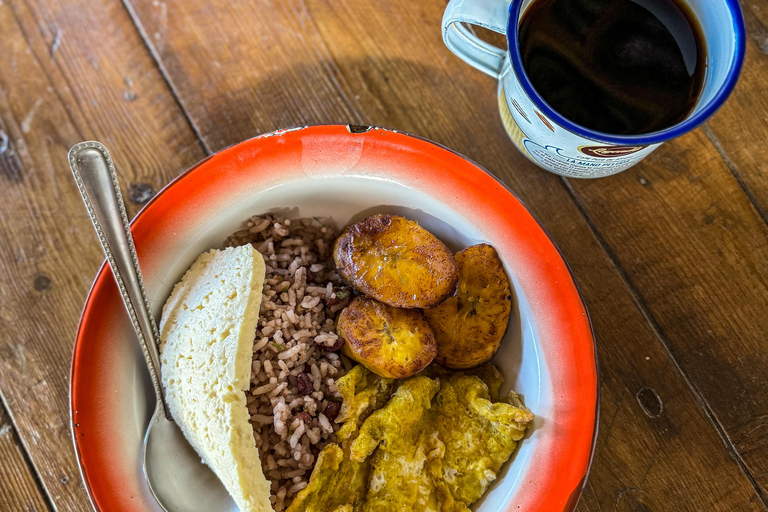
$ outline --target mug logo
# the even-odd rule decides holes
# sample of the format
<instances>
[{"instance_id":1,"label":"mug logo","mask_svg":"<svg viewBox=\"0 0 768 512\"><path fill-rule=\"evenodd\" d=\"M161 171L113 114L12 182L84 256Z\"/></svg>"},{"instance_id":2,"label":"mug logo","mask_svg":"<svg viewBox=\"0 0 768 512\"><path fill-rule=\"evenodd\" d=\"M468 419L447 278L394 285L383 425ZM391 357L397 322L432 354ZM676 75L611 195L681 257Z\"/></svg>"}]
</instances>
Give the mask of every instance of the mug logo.
<instances>
[{"instance_id":1,"label":"mug logo","mask_svg":"<svg viewBox=\"0 0 768 512\"><path fill-rule=\"evenodd\" d=\"M644 149L649 146L582 146L577 149L582 153L590 156L602 158L610 158L626 156L635 153Z\"/></svg>"}]
</instances>

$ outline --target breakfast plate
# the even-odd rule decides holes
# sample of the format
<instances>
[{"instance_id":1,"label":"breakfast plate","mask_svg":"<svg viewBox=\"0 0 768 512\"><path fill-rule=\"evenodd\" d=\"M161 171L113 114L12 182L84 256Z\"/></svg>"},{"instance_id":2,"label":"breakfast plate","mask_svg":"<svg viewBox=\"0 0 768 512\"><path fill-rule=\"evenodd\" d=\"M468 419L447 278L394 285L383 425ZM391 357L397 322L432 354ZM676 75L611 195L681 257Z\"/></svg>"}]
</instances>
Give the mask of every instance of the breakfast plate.
<instances>
[{"instance_id":1,"label":"breakfast plate","mask_svg":"<svg viewBox=\"0 0 768 512\"><path fill-rule=\"evenodd\" d=\"M497 250L512 284L512 315L507 333L493 361L505 377L503 392L516 389L535 416L532 428L483 498L472 507L478 511L573 511L587 478L596 437L599 406L599 379L594 338L587 313L572 276L558 249L526 207L502 184L470 160L427 140L380 128L336 125L298 128L271 133L237 144L205 159L173 181L145 206L132 223L132 231L153 313L158 318L171 289L198 255L211 248L223 248L228 235L239 230L250 216L274 212L286 217L331 217L340 226L377 213L397 214L417 221L455 252L476 243L488 243ZM161 511L147 487L141 468L142 439L154 406L154 394L138 344L108 267L101 267L84 307L76 339L71 372L71 429L84 483L96 511L122 512Z\"/></svg>"}]
</instances>

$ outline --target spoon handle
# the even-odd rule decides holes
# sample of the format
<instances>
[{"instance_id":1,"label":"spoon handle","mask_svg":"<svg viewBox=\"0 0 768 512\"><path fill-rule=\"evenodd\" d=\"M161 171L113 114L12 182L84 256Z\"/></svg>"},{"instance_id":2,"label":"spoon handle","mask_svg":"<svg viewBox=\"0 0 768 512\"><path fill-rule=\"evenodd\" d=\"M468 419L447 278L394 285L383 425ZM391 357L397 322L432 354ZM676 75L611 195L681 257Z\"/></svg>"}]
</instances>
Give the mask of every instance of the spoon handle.
<instances>
[{"instance_id":1,"label":"spoon handle","mask_svg":"<svg viewBox=\"0 0 768 512\"><path fill-rule=\"evenodd\" d=\"M77 144L71 148L68 154L69 163L79 190L104 251L137 335L151 376L158 404L162 404L162 411L169 417L165 408L164 393L159 380L160 365L157 341L159 337L157 326L151 313L144 285L124 203L112 160L105 146L99 142L88 141Z\"/></svg>"}]
</instances>

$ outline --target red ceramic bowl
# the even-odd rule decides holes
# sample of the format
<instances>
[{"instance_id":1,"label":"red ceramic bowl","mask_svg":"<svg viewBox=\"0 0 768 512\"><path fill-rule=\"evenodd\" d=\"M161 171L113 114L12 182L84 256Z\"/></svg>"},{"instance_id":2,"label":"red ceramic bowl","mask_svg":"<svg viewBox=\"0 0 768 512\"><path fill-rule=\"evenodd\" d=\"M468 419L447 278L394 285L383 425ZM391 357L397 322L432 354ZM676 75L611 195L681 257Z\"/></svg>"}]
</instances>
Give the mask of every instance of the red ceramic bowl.
<instances>
[{"instance_id":1,"label":"red ceramic bowl","mask_svg":"<svg viewBox=\"0 0 768 512\"><path fill-rule=\"evenodd\" d=\"M239 229L248 216L278 209L293 216L332 216L340 225L383 210L417 220L455 250L483 241L495 246L503 261L514 288L513 314L507 334L494 361L506 376L504 390L515 388L537 417L531 430L484 498L473 507L476 511L533 511L550 512L573 511L586 480L596 437L599 400L599 383L595 345L588 316L571 274L558 249L532 215L506 187L472 161L431 142L386 129L364 129L345 126L317 126L272 133L237 144L202 161L163 189L133 220L132 229L149 296L157 318L173 285L202 251L223 245L227 235ZM155 403L142 355L108 267L100 269L84 308L76 340L71 370L71 417L73 437L82 475L95 509L104 512L160 511L144 481L140 460L142 438Z\"/></svg>"}]
</instances>

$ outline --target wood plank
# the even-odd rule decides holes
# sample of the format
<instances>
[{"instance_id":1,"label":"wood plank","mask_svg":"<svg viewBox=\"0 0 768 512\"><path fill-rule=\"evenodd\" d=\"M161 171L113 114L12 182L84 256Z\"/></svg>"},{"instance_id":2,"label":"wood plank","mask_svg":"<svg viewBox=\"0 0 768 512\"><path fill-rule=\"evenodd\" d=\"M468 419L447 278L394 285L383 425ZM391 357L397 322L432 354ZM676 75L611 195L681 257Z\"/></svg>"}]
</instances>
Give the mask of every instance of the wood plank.
<instances>
[{"instance_id":1,"label":"wood plank","mask_svg":"<svg viewBox=\"0 0 768 512\"><path fill-rule=\"evenodd\" d=\"M728 163L731 169L742 183L765 222L768 222L768 152L768 58L768 0L741 1L747 32L747 50L744 67L739 82L731 96L721 109L706 125L707 133ZM768 474L768 461L761 471ZM764 422L763 430L768 429L768 422Z\"/></svg>"},{"instance_id":2,"label":"wood plank","mask_svg":"<svg viewBox=\"0 0 768 512\"><path fill-rule=\"evenodd\" d=\"M768 438L765 434L768 415L768 401L763 384L768 378L768 352L765 341L768 318L765 313L768 302L768 229L703 133L698 131L670 143L632 172L598 182L572 182L574 189L629 278L665 340L670 352L709 407L764 494L768 488Z\"/></svg>"},{"instance_id":3,"label":"wood plank","mask_svg":"<svg viewBox=\"0 0 768 512\"><path fill-rule=\"evenodd\" d=\"M744 201L722 208L724 196L706 198L698 204L708 208L700 221L714 229L723 240L710 255L711 265L709 271L716 271L718 262L724 262L725 268L740 267L744 278L736 282L730 282L730 277L711 287L712 291L728 290L724 297L735 313L723 316L731 322L715 322L719 328L713 329L702 322L703 333L697 344L712 346L714 340L731 339L718 351L704 350L699 358L729 356L725 361L738 360L729 370L740 379L733 387L733 397L721 396L723 402L737 396L747 400L733 400L723 413L724 422L740 453L744 453L750 470L764 491L768 486L768 399L756 381L766 379L765 363L768 359L763 331L768 324L764 316L767 299L764 277L768 268L768 256L765 250L765 230L760 227L753 229L756 219ZM741 1L747 33L747 49L743 71L734 92L718 113L706 124L704 131L721 155L764 223L768 222L768 105L768 0ZM710 391L716 394L718 385L711 381L723 377L722 373L707 377ZM750 256L743 260L737 256L743 250ZM744 240L744 244L731 244L733 238ZM764 370L756 375L753 370L761 365ZM718 188L712 180L707 188ZM742 289L747 289L750 293L741 296ZM731 231L734 223L738 226L735 232ZM719 299L722 293L712 293Z\"/></svg>"},{"instance_id":4,"label":"wood plank","mask_svg":"<svg viewBox=\"0 0 768 512\"><path fill-rule=\"evenodd\" d=\"M200 159L204 154L123 6L117 1L41 0L37 2L0 2L0 130L4 143L0 145L0 315L0 392L18 427L19 434L57 511L83 511L91 508L81 482L69 431L68 379L73 338L84 299L103 256L67 166L66 155L70 146L84 139L99 138L111 148L123 184L140 184L155 191L181 170ZM125 189L133 214L141 206L135 202L148 199Z\"/></svg>"},{"instance_id":5,"label":"wood plank","mask_svg":"<svg viewBox=\"0 0 768 512\"><path fill-rule=\"evenodd\" d=\"M22 446L5 408L0 403L0 462L0 510L13 511L43 512L50 510L42 491L38 486L33 472L24 456L24 450Z\"/></svg>"},{"instance_id":6,"label":"wood plank","mask_svg":"<svg viewBox=\"0 0 768 512\"><path fill-rule=\"evenodd\" d=\"M571 264L586 297L597 333L603 380L601 432L590 484L579 510L766 510L730 449L724 443L645 316L560 179L537 170L513 149L498 121L493 81L462 64L442 46L438 29L445 2L326 0L240 3L212 12L206 2L175 0L155 3L134 1L129 4L156 51L190 117L214 150L261 131L308 122L361 121L416 132L461 151L495 172L519 194L552 233Z\"/></svg>"},{"instance_id":7,"label":"wood plank","mask_svg":"<svg viewBox=\"0 0 768 512\"><path fill-rule=\"evenodd\" d=\"M201 2L181 6L174 2L160 0L151 2L126 2L126 6L143 21L138 25L178 91L183 91L181 102L209 148L221 148L238 141L272 130L318 122L333 123L362 122L356 100L342 82L340 74L319 40L303 41L300 37L292 39L293 45L282 45L287 36L304 33L305 14L301 14L302 7L274 2L228 2L224 5ZM258 109L243 109L244 105L258 105ZM257 30L249 24L260 19ZM309 43L300 48L295 45Z\"/></svg>"}]
</instances>

